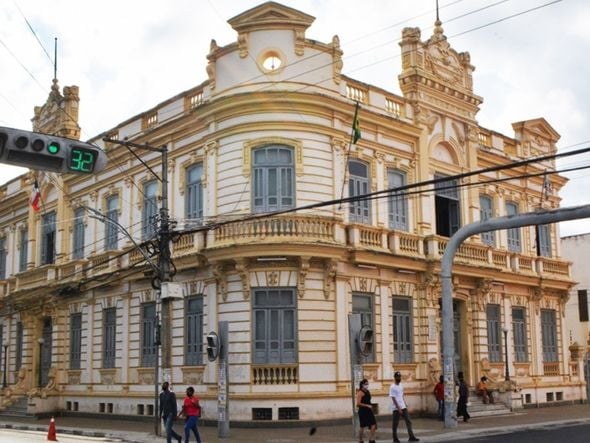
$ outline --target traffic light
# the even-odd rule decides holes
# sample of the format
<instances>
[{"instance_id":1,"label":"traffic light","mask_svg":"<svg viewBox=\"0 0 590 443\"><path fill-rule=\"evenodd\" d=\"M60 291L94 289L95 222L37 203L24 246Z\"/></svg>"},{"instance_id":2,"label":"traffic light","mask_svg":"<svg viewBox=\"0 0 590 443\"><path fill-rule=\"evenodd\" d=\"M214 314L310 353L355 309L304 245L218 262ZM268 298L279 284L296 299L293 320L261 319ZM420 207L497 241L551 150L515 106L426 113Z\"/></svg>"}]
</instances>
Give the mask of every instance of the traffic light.
<instances>
[{"instance_id":1,"label":"traffic light","mask_svg":"<svg viewBox=\"0 0 590 443\"><path fill-rule=\"evenodd\" d=\"M94 145L63 137L5 127L0 127L0 163L22 166L38 170L64 173L91 174L103 170L106 166L106 154L101 149Z\"/></svg>"},{"instance_id":2,"label":"traffic light","mask_svg":"<svg viewBox=\"0 0 590 443\"><path fill-rule=\"evenodd\" d=\"M363 326L360 330L358 336L358 342L359 352L364 356L372 355L374 343L374 333L372 328L368 326Z\"/></svg>"},{"instance_id":3,"label":"traffic light","mask_svg":"<svg viewBox=\"0 0 590 443\"><path fill-rule=\"evenodd\" d=\"M220 350L220 343L219 336L213 331L208 334L206 338L207 342L206 350L207 352L208 360L212 362L218 358Z\"/></svg>"}]
</instances>

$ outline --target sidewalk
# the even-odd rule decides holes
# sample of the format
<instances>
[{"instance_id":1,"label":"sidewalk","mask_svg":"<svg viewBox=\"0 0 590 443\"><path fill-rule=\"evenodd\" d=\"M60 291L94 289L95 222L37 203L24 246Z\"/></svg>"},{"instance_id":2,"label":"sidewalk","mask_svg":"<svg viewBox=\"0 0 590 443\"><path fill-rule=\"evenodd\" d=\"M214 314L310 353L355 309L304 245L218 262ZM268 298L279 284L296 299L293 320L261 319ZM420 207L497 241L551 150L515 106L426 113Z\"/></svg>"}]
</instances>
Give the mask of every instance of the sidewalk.
<instances>
[{"instance_id":1,"label":"sidewalk","mask_svg":"<svg viewBox=\"0 0 590 443\"><path fill-rule=\"evenodd\" d=\"M572 405L530 409L504 416L474 418L467 423L459 422L457 428L445 429L442 422L428 418L413 418L414 431L422 442L445 442L467 440L478 436L551 426L553 424L574 424L590 422L590 405ZM348 443L357 441L352 434L352 424L317 426L315 434L310 435L310 427L260 428L231 428L231 438L218 439L216 427L204 426L199 427L203 442L246 443L292 443L299 442L322 443ZM160 441L164 442L166 438L153 436L153 423L104 419L64 417L57 417L56 421L58 440L60 433L109 438L130 443L151 443ZM6 428L48 431L49 419L30 419L6 417L0 416L0 430ZM392 442L391 419L384 417L379 420L377 439L381 443ZM408 441L403 421L400 425L399 436L402 441ZM178 432L183 429L180 421L175 427ZM190 442L195 440L193 435Z\"/></svg>"}]
</instances>

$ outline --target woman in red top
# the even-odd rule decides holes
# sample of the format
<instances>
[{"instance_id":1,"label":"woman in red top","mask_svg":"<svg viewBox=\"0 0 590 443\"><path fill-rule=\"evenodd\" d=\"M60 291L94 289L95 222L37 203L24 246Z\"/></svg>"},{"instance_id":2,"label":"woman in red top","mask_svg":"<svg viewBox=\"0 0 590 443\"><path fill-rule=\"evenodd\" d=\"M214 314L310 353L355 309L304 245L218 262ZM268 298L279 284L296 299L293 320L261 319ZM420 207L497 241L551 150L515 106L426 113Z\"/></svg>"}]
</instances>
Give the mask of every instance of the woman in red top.
<instances>
[{"instance_id":1,"label":"woman in red top","mask_svg":"<svg viewBox=\"0 0 590 443\"><path fill-rule=\"evenodd\" d=\"M188 387L186 391L186 396L184 400L182 408L179 414L180 417L183 413L187 419L184 427L185 439L185 443L189 443L190 433L191 429L195 436L197 443L201 443L200 434L199 436L197 421L201 414L201 409L198 396L194 395L194 387Z\"/></svg>"},{"instance_id":2,"label":"woman in red top","mask_svg":"<svg viewBox=\"0 0 590 443\"><path fill-rule=\"evenodd\" d=\"M444 420L444 376L440 374L439 381L435 386L433 392L433 393L437 401L438 407L438 414L440 420Z\"/></svg>"}]
</instances>

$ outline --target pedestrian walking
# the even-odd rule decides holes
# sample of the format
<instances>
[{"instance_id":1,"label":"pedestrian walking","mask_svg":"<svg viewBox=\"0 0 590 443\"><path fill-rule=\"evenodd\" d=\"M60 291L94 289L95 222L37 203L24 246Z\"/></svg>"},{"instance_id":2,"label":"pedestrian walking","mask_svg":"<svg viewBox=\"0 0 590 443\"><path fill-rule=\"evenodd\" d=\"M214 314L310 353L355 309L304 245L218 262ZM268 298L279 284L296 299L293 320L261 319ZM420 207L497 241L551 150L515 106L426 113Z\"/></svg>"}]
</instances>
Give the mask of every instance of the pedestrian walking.
<instances>
[{"instance_id":1,"label":"pedestrian walking","mask_svg":"<svg viewBox=\"0 0 590 443\"><path fill-rule=\"evenodd\" d=\"M201 407L199 403L199 398L195 395L193 387L187 387L186 394L181 411L179 415L185 415L186 421L184 428L185 439L185 443L189 443L190 437L190 431L192 430L195 436L197 443L201 443L200 436L198 430L198 419L201 415Z\"/></svg>"},{"instance_id":2,"label":"pedestrian walking","mask_svg":"<svg viewBox=\"0 0 590 443\"><path fill-rule=\"evenodd\" d=\"M172 443L172 438L176 439L178 443L182 443L182 437L174 431L173 426L177 416L177 402L175 393L169 390L169 383L165 381L162 385L162 391L159 397L159 409L160 417L164 423L166 435L166 443Z\"/></svg>"},{"instance_id":3,"label":"pedestrian walking","mask_svg":"<svg viewBox=\"0 0 590 443\"><path fill-rule=\"evenodd\" d=\"M413 434L412 424L404 397L404 391L403 386L401 383L401 372L395 372L394 377L394 382L390 388L389 394L392 399L393 407L393 422L392 426L393 434L393 443L399 443L400 441L397 435L397 429L399 424L400 416L404 418L409 436L409 441L416 442L420 440Z\"/></svg>"},{"instance_id":4,"label":"pedestrian walking","mask_svg":"<svg viewBox=\"0 0 590 443\"><path fill-rule=\"evenodd\" d=\"M457 406L457 417L463 417L463 421L466 422L471 418L467 410L468 397L469 397L468 387L464 380L463 372L459 372L458 374L459 392L459 396Z\"/></svg>"},{"instance_id":5,"label":"pedestrian walking","mask_svg":"<svg viewBox=\"0 0 590 443\"><path fill-rule=\"evenodd\" d=\"M369 384L367 379L363 379L360 384L356 394L356 405L358 409L358 414L360 426L359 433L359 443L363 443L364 428L369 428L369 443L375 443L375 435L377 427L376 420L373 411L371 401L371 395L368 388Z\"/></svg>"},{"instance_id":6,"label":"pedestrian walking","mask_svg":"<svg viewBox=\"0 0 590 443\"><path fill-rule=\"evenodd\" d=\"M440 420L444 420L444 376L440 374L439 381L435 386L433 392L438 405L438 415Z\"/></svg>"}]
</instances>

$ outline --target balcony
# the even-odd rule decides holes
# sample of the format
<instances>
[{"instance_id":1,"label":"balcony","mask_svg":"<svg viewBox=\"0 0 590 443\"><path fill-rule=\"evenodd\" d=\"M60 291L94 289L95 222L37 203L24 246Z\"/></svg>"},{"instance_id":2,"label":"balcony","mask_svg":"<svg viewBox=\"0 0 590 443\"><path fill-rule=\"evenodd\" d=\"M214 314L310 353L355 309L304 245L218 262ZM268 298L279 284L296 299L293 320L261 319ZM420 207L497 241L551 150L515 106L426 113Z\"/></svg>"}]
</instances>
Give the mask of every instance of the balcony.
<instances>
[{"instance_id":1,"label":"balcony","mask_svg":"<svg viewBox=\"0 0 590 443\"><path fill-rule=\"evenodd\" d=\"M51 265L46 265L26 271L17 275L16 290L35 288L42 286L47 286L56 281L58 277L58 274L56 265L50 264Z\"/></svg>"},{"instance_id":2,"label":"balcony","mask_svg":"<svg viewBox=\"0 0 590 443\"><path fill-rule=\"evenodd\" d=\"M290 242L299 243L305 242L314 243L336 243L336 221L329 218L314 216L277 216L256 220L250 220L227 224L219 227L208 234L213 237L212 247L221 247L236 244L265 243L286 243Z\"/></svg>"},{"instance_id":3,"label":"balcony","mask_svg":"<svg viewBox=\"0 0 590 443\"><path fill-rule=\"evenodd\" d=\"M121 250L111 250L91 256L89 259L89 264L87 268L88 274L94 276L110 272L114 272L120 269L120 260Z\"/></svg>"}]
</instances>

